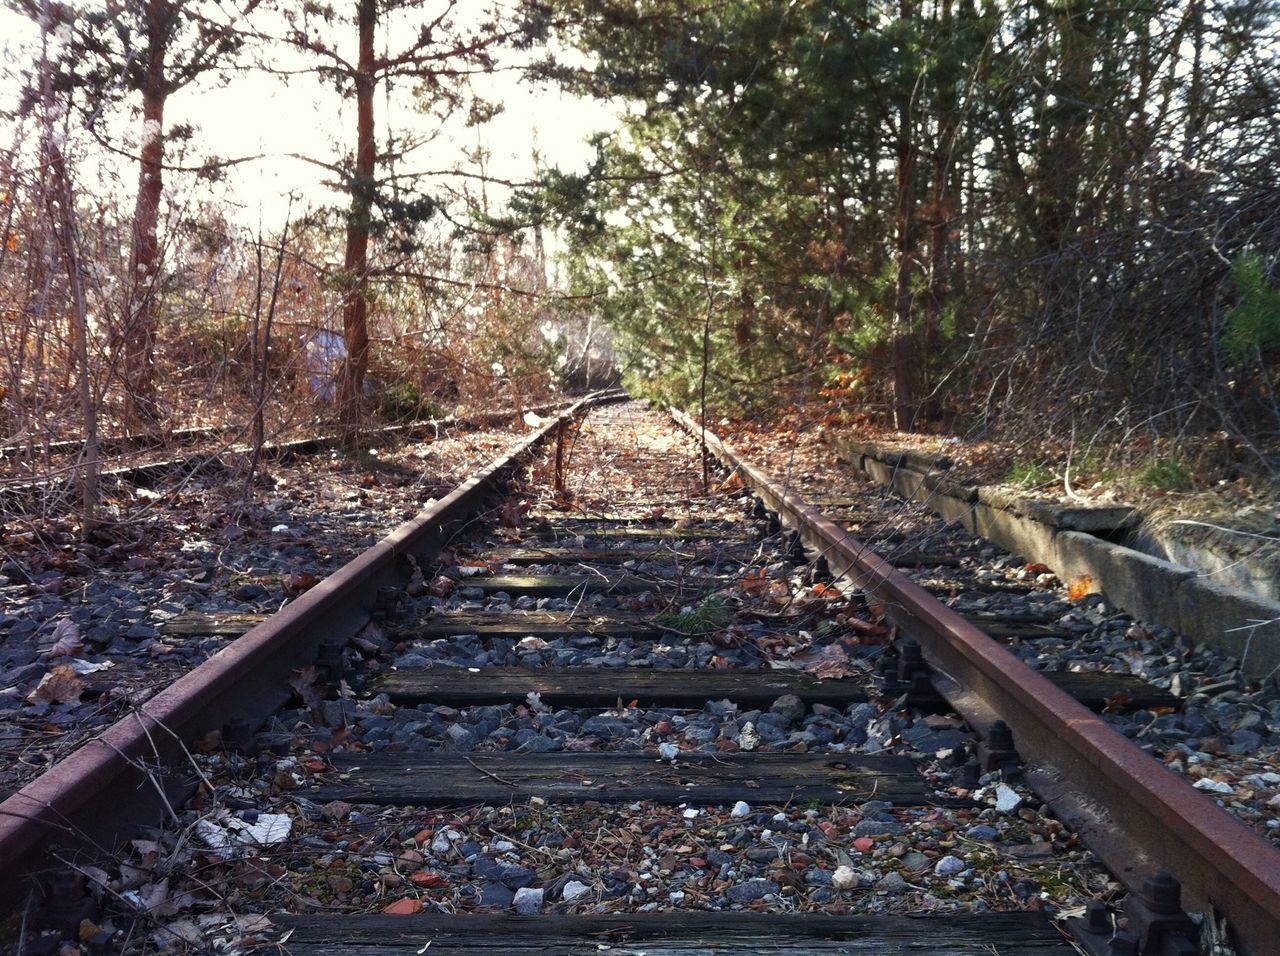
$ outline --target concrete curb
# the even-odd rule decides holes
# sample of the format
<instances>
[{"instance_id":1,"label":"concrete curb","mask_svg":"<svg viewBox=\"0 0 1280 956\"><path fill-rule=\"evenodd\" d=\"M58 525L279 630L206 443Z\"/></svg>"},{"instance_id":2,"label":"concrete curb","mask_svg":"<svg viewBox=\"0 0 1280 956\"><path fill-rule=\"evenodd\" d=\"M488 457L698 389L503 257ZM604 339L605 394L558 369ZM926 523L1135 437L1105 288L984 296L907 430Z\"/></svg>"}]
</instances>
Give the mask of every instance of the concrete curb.
<instances>
[{"instance_id":1,"label":"concrete curb","mask_svg":"<svg viewBox=\"0 0 1280 956\"><path fill-rule=\"evenodd\" d=\"M1280 672L1280 603L1242 590L1216 584L1192 569L1119 545L1097 535L1122 532L1135 525L1141 516L1131 508L1092 508L1062 507L1013 495L1003 489L960 485L946 477L941 458L929 465L921 457L878 451L863 442L827 437L839 458L906 498L920 502L939 515L1009 551L1050 567L1064 582L1085 584L1090 591L1101 593L1112 604L1145 621L1167 627L1239 660L1244 675L1263 679Z\"/></svg>"}]
</instances>

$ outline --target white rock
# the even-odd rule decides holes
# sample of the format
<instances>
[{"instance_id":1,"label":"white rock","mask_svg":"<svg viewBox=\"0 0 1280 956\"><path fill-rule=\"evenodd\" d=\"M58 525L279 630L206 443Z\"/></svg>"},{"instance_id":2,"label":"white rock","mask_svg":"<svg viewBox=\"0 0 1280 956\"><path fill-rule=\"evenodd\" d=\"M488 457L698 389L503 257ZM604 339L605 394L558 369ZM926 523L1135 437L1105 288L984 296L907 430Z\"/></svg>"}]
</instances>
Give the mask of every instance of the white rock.
<instances>
[{"instance_id":1,"label":"white rock","mask_svg":"<svg viewBox=\"0 0 1280 956\"><path fill-rule=\"evenodd\" d=\"M543 888L524 887L516 891L513 901L513 905L516 911L524 915L531 915L537 913L541 907L543 900L544 892Z\"/></svg>"},{"instance_id":2,"label":"white rock","mask_svg":"<svg viewBox=\"0 0 1280 956\"><path fill-rule=\"evenodd\" d=\"M748 816L751 812L751 808L749 804L744 801L737 801L731 811L731 817L736 818L742 818Z\"/></svg>"},{"instance_id":3,"label":"white rock","mask_svg":"<svg viewBox=\"0 0 1280 956\"><path fill-rule=\"evenodd\" d=\"M948 855L943 857L938 860L934 867L935 874L941 877L946 877L953 876L961 872L967 868L967 863L963 860L957 857Z\"/></svg>"},{"instance_id":4,"label":"white rock","mask_svg":"<svg viewBox=\"0 0 1280 956\"><path fill-rule=\"evenodd\" d=\"M694 808L688 808L683 811L683 815L684 819L689 820L696 819L699 815L699 811Z\"/></svg>"},{"instance_id":5,"label":"white rock","mask_svg":"<svg viewBox=\"0 0 1280 956\"><path fill-rule=\"evenodd\" d=\"M1234 794L1234 788L1228 783L1216 781L1208 778L1201 778L1195 782L1194 787L1201 790L1224 794Z\"/></svg>"},{"instance_id":6,"label":"white rock","mask_svg":"<svg viewBox=\"0 0 1280 956\"><path fill-rule=\"evenodd\" d=\"M1001 813L1010 814L1014 813L1021 807L1023 800L1019 794L1007 785L1002 784L997 787L995 808Z\"/></svg>"},{"instance_id":7,"label":"white rock","mask_svg":"<svg viewBox=\"0 0 1280 956\"><path fill-rule=\"evenodd\" d=\"M661 743L658 748L658 752L663 759L674 760L678 757L680 751L678 745L671 743Z\"/></svg>"},{"instance_id":8,"label":"white rock","mask_svg":"<svg viewBox=\"0 0 1280 956\"><path fill-rule=\"evenodd\" d=\"M450 841L444 831L436 833L431 844L431 852L438 854L442 854L448 852L451 847Z\"/></svg>"},{"instance_id":9,"label":"white rock","mask_svg":"<svg viewBox=\"0 0 1280 956\"><path fill-rule=\"evenodd\" d=\"M857 872L851 867L847 865L841 865L836 869L832 875L832 885L835 889L841 890L857 887L859 880Z\"/></svg>"},{"instance_id":10,"label":"white rock","mask_svg":"<svg viewBox=\"0 0 1280 956\"><path fill-rule=\"evenodd\" d=\"M591 893L590 887L578 881L570 881L563 886L562 893L562 900L567 903L572 903Z\"/></svg>"}]
</instances>

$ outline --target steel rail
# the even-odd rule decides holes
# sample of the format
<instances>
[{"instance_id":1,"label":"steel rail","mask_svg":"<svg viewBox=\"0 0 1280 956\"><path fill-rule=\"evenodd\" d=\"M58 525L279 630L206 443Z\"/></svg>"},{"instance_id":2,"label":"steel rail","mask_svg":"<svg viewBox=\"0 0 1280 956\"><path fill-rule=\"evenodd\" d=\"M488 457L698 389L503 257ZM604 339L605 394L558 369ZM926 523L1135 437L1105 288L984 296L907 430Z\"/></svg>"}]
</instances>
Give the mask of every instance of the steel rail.
<instances>
[{"instance_id":1,"label":"steel rail","mask_svg":"<svg viewBox=\"0 0 1280 956\"><path fill-rule=\"evenodd\" d=\"M708 449L740 476L807 543L826 556L831 570L884 603L889 621L922 645L926 659L940 675L934 682L952 706L984 736L995 718L1004 720L1012 730L1028 782L1132 893L1157 866L1168 869L1181 881L1184 895L1203 911L1225 915L1241 956L1275 954L1280 933L1280 852L1216 804L899 571L819 511L752 464L707 429L705 439ZM675 421L697 439L705 433L695 419L673 410Z\"/></svg>"},{"instance_id":2,"label":"steel rail","mask_svg":"<svg viewBox=\"0 0 1280 956\"><path fill-rule=\"evenodd\" d=\"M428 559L541 443L558 435L562 426L594 405L626 397L615 391L587 396L538 428L521 444L480 469L446 496L435 502L307 592L163 690L0 803L0 910L21 901L24 881L49 862L47 851L56 840L73 852L83 846L112 847L142 820L157 821L172 795L189 787L168 769L181 764L187 745L235 717L259 723L290 697L287 679L290 671L314 659L319 646L344 643L369 621L378 591L384 587L402 588L413 572L413 562Z\"/></svg>"},{"instance_id":3,"label":"steel rail","mask_svg":"<svg viewBox=\"0 0 1280 956\"><path fill-rule=\"evenodd\" d=\"M441 418L379 427L365 434L374 438L403 441L427 437L438 437L442 429L457 426L475 428L501 423L527 412L540 416L559 413L572 406L573 402L564 401L514 409L505 409L471 415L451 415ZM237 441L213 450L165 458L144 463L103 468L99 473L99 481L121 481L139 485L154 481L174 471L195 472L226 455L246 455L253 451L253 445ZM0 479L0 503L48 494L66 488L78 480L79 462L74 462L65 467L64 474L34 478ZM264 460L281 461L300 455L314 454L343 444L342 435L331 433L264 444L260 452ZM141 436L136 439L111 439L124 452L164 446L163 436ZM179 444L194 444L198 439L197 430L191 429L174 435ZM202 430L205 438L227 432L230 428ZM63 442L67 446L76 446L68 454L82 450L83 442ZM124 443L137 441L131 449ZM0 461L5 457L0 450Z\"/></svg>"}]
</instances>

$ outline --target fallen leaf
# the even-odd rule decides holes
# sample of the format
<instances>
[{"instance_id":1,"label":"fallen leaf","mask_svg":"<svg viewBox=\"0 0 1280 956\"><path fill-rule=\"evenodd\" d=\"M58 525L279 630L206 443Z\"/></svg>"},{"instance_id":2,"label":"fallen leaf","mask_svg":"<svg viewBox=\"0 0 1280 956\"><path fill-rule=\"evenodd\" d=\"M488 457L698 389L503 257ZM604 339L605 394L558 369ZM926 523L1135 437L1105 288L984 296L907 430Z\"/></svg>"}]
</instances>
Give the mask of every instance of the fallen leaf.
<instances>
[{"instance_id":1,"label":"fallen leaf","mask_svg":"<svg viewBox=\"0 0 1280 956\"><path fill-rule=\"evenodd\" d=\"M383 912L387 914L398 915L414 915L419 913L423 910L423 905L421 901L415 899L403 898L392 903L384 908Z\"/></svg>"},{"instance_id":2,"label":"fallen leaf","mask_svg":"<svg viewBox=\"0 0 1280 956\"><path fill-rule=\"evenodd\" d=\"M729 493L740 490L745 487L745 483L739 471L735 469L719 486L719 492Z\"/></svg>"},{"instance_id":3,"label":"fallen leaf","mask_svg":"<svg viewBox=\"0 0 1280 956\"><path fill-rule=\"evenodd\" d=\"M530 507L529 502L524 500L510 500L501 507L499 515L499 521L502 526L510 528L519 528L525 515Z\"/></svg>"},{"instance_id":4,"label":"fallen leaf","mask_svg":"<svg viewBox=\"0 0 1280 956\"><path fill-rule=\"evenodd\" d=\"M268 845L282 842L288 837L292 827L292 818L286 814L280 814L260 813L254 823L239 833L240 842Z\"/></svg>"},{"instance_id":5,"label":"fallen leaf","mask_svg":"<svg viewBox=\"0 0 1280 956\"><path fill-rule=\"evenodd\" d=\"M305 572L286 576L282 582L284 591L288 594L300 594L318 585L322 579L313 573Z\"/></svg>"},{"instance_id":6,"label":"fallen leaf","mask_svg":"<svg viewBox=\"0 0 1280 956\"><path fill-rule=\"evenodd\" d=\"M48 658L77 655L83 651L84 645L80 630L74 621L68 618L62 618L56 625L52 635L54 642L50 648L46 651L44 656Z\"/></svg>"},{"instance_id":7,"label":"fallen leaf","mask_svg":"<svg viewBox=\"0 0 1280 956\"><path fill-rule=\"evenodd\" d=\"M70 664L60 664L52 668L41 680L35 689L27 696L27 700L34 703L69 703L78 701L84 690L84 682L80 679Z\"/></svg>"},{"instance_id":8,"label":"fallen leaf","mask_svg":"<svg viewBox=\"0 0 1280 956\"><path fill-rule=\"evenodd\" d=\"M455 589L458 583L453 579L442 575L435 578L433 582L428 586L427 591L431 595L438 598L443 598L448 597Z\"/></svg>"},{"instance_id":9,"label":"fallen leaf","mask_svg":"<svg viewBox=\"0 0 1280 956\"><path fill-rule=\"evenodd\" d=\"M290 673L288 682L309 709L314 711L322 708L323 700L318 682L320 676L318 670L312 665L307 665Z\"/></svg>"},{"instance_id":10,"label":"fallen leaf","mask_svg":"<svg viewBox=\"0 0 1280 956\"><path fill-rule=\"evenodd\" d=\"M1079 601L1091 591L1093 580L1092 576L1088 575L1083 575L1071 582L1068 587L1067 592L1069 600L1074 601Z\"/></svg>"},{"instance_id":11,"label":"fallen leaf","mask_svg":"<svg viewBox=\"0 0 1280 956\"><path fill-rule=\"evenodd\" d=\"M409 878L412 883L418 886L430 888L446 884L448 881L447 877L435 872L423 870L412 873Z\"/></svg>"}]
</instances>

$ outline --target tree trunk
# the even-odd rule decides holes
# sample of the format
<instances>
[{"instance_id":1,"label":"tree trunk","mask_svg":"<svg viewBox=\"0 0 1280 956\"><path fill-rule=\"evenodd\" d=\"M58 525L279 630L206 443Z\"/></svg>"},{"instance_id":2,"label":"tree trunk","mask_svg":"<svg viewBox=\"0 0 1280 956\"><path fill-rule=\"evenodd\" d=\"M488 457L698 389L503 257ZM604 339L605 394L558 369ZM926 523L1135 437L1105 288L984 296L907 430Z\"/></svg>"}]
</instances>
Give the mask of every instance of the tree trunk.
<instances>
[{"instance_id":1,"label":"tree trunk","mask_svg":"<svg viewBox=\"0 0 1280 956\"><path fill-rule=\"evenodd\" d=\"M931 364L942 320L949 278L952 224L954 215L951 169L959 125L955 88L956 79L947 72L942 76L937 95L937 132L934 145L932 168L931 218L929 232L929 282L923 333L921 381L928 406L933 406ZM941 9L940 35L953 36L951 0L944 0Z\"/></svg>"},{"instance_id":2,"label":"tree trunk","mask_svg":"<svg viewBox=\"0 0 1280 956\"><path fill-rule=\"evenodd\" d=\"M355 81L357 105L357 146L351 205L347 224L344 271L347 289L343 307L343 330L346 356L339 378L338 396L342 421L348 440L354 439L361 419L361 402L364 379L368 365L369 341L367 321L368 255L375 167L374 102L374 38L377 16L376 0L358 0L359 56Z\"/></svg>"},{"instance_id":3,"label":"tree trunk","mask_svg":"<svg viewBox=\"0 0 1280 956\"><path fill-rule=\"evenodd\" d=\"M917 398L916 385L919 357L913 333L911 280L914 249L912 238L912 219L914 208L914 173L916 149L912 139L911 101L912 93L909 87L902 92L896 141L897 195L895 222L897 268L894 312L891 327L891 358L893 373L893 426L900 430L911 430L914 425ZM903 0L900 9L900 18L908 21L912 15L911 0Z\"/></svg>"},{"instance_id":4,"label":"tree trunk","mask_svg":"<svg viewBox=\"0 0 1280 956\"><path fill-rule=\"evenodd\" d=\"M122 344L127 416L130 427L145 427L154 425L158 417L154 382L155 296L158 284L159 260L158 227L164 153L164 112L167 94L165 64L169 32L167 3L163 0L148 0L148 60L145 86L142 91L143 115L138 188L136 197L130 263L129 297Z\"/></svg>"}]
</instances>

